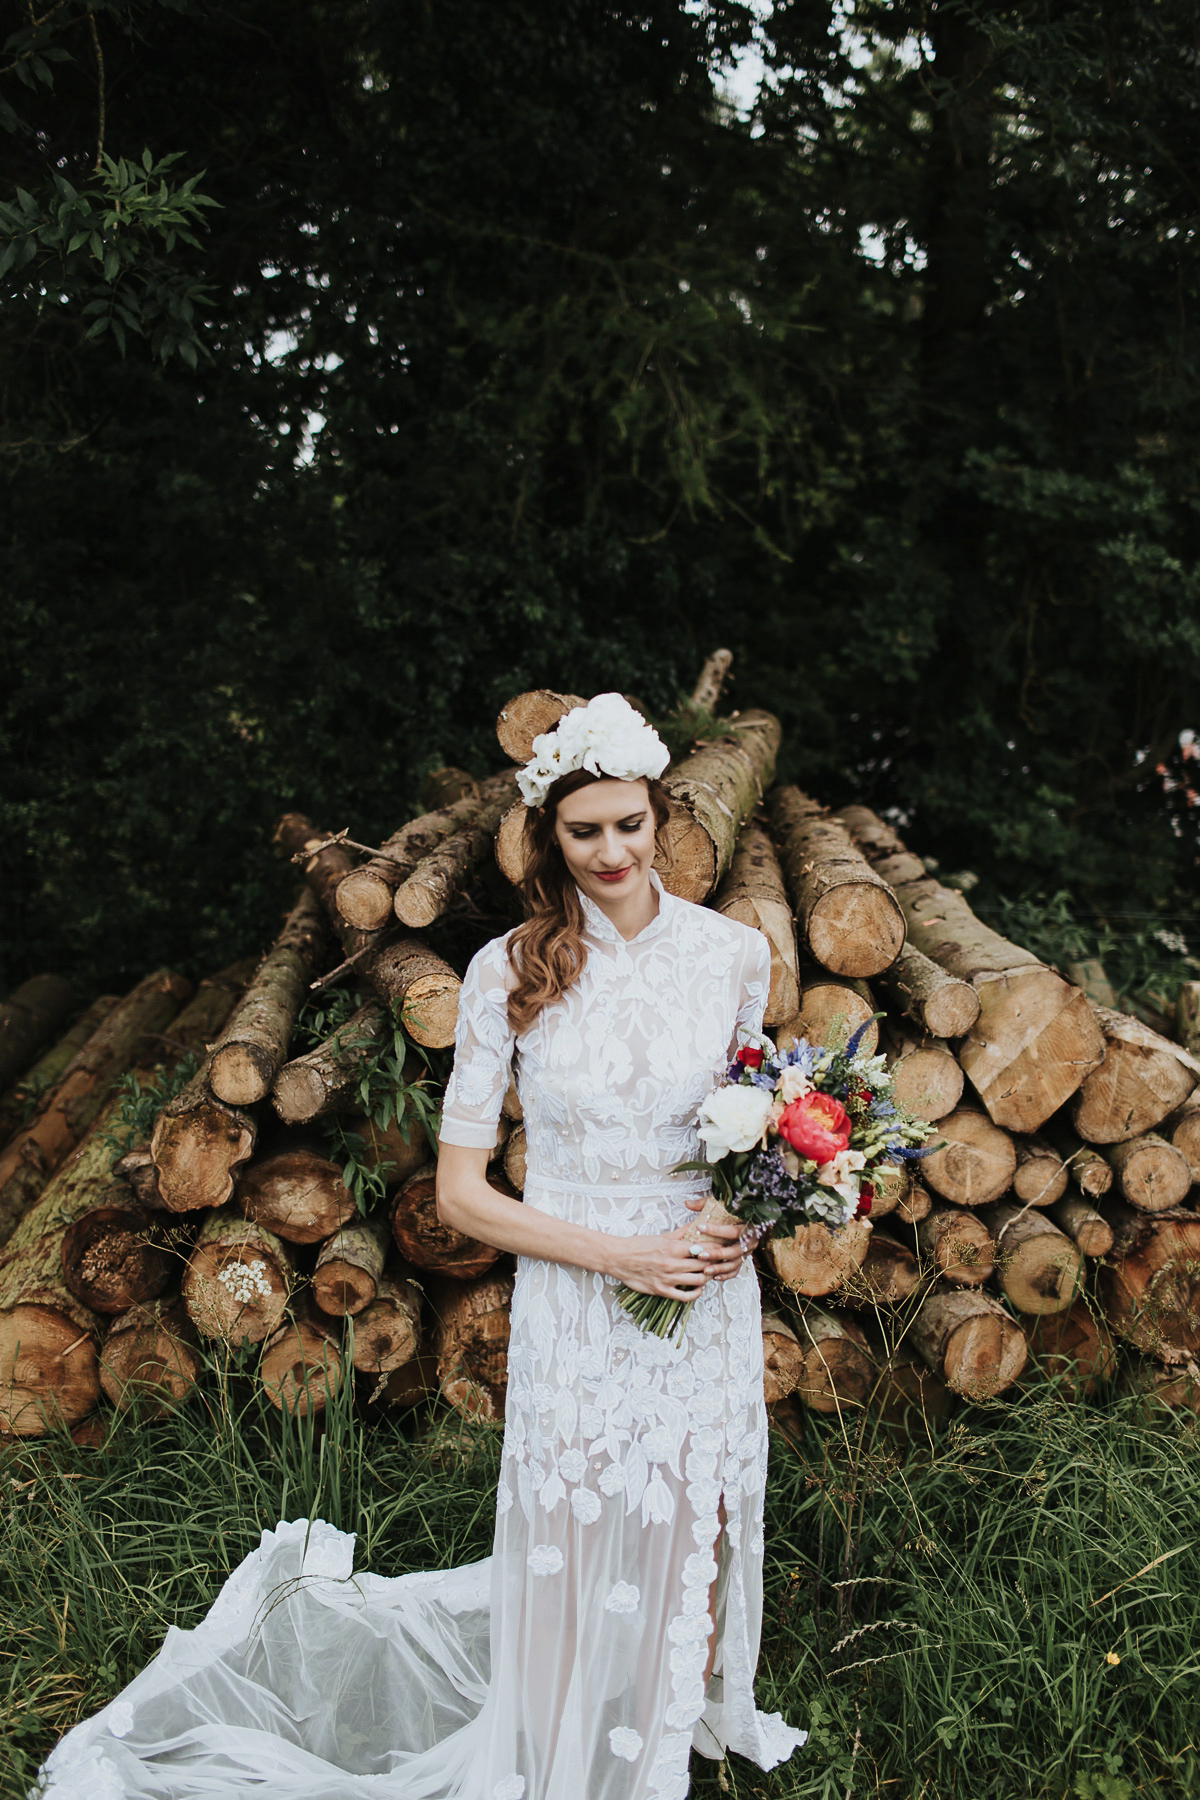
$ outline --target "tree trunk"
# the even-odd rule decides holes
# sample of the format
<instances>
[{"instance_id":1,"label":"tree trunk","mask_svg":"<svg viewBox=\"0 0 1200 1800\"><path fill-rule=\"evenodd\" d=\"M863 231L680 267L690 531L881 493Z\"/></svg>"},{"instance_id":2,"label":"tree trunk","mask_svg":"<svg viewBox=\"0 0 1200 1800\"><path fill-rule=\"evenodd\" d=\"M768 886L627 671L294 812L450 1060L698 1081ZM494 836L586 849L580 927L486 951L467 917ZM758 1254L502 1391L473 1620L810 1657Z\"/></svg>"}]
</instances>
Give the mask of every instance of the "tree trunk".
<instances>
[{"instance_id":1,"label":"tree trunk","mask_svg":"<svg viewBox=\"0 0 1200 1800\"><path fill-rule=\"evenodd\" d=\"M1192 1185L1191 1167L1183 1153L1156 1133L1148 1132L1142 1136L1115 1144L1108 1148L1107 1157L1123 1196L1130 1205L1149 1212L1168 1210L1183 1204Z\"/></svg>"},{"instance_id":2,"label":"tree trunk","mask_svg":"<svg viewBox=\"0 0 1200 1800\"><path fill-rule=\"evenodd\" d=\"M369 1217L347 1223L321 1246L312 1280L312 1297L320 1311L332 1316L358 1316L376 1296L391 1238L388 1212L384 1209Z\"/></svg>"},{"instance_id":3,"label":"tree trunk","mask_svg":"<svg viewBox=\"0 0 1200 1800\"><path fill-rule=\"evenodd\" d=\"M924 1301L911 1327L911 1341L929 1367L943 1376L951 1390L974 1402L995 1398L1015 1383L1027 1361L1027 1344L1021 1328L997 1301L975 1289L935 1289Z\"/></svg>"},{"instance_id":4,"label":"tree trunk","mask_svg":"<svg viewBox=\"0 0 1200 1800\"><path fill-rule=\"evenodd\" d=\"M435 1323L434 1339L442 1397L454 1408L468 1416L503 1422L513 1277L505 1268L468 1282L439 1280L430 1283L429 1292Z\"/></svg>"},{"instance_id":5,"label":"tree trunk","mask_svg":"<svg viewBox=\"0 0 1200 1800\"><path fill-rule=\"evenodd\" d=\"M1099 1267L1100 1290L1111 1329L1145 1353L1174 1366L1196 1360L1200 1352L1200 1217L1186 1210L1149 1214L1110 1197L1101 1205L1104 1216L1114 1232L1114 1247Z\"/></svg>"},{"instance_id":6,"label":"tree trunk","mask_svg":"<svg viewBox=\"0 0 1200 1800\"><path fill-rule=\"evenodd\" d=\"M461 1281L471 1281L491 1269L500 1255L499 1251L455 1230L438 1219L436 1208L436 1165L429 1165L409 1178L399 1189L393 1202L391 1220L392 1233L401 1254L416 1267L453 1276ZM489 1184L504 1193L506 1188L494 1170L489 1172Z\"/></svg>"},{"instance_id":7,"label":"tree trunk","mask_svg":"<svg viewBox=\"0 0 1200 1800\"><path fill-rule=\"evenodd\" d=\"M73 1008L73 992L70 982L55 974L43 974L26 980L0 1007L0 1087L5 1087L24 1071Z\"/></svg>"},{"instance_id":8,"label":"tree trunk","mask_svg":"<svg viewBox=\"0 0 1200 1800\"><path fill-rule=\"evenodd\" d=\"M857 1321L843 1311L808 1305L799 1315L797 1337L803 1353L802 1367L794 1389L797 1398L811 1410L828 1415L848 1409L861 1409L866 1403L874 1383L874 1368L866 1338Z\"/></svg>"},{"instance_id":9,"label":"tree trunk","mask_svg":"<svg viewBox=\"0 0 1200 1800\"><path fill-rule=\"evenodd\" d=\"M922 1276L916 1257L910 1249L883 1231L873 1230L863 1264L853 1273L839 1297L843 1304L854 1307L893 1307L909 1299L921 1284Z\"/></svg>"},{"instance_id":10,"label":"tree trunk","mask_svg":"<svg viewBox=\"0 0 1200 1800\"><path fill-rule=\"evenodd\" d=\"M1021 1201L1040 1208L1050 1207L1065 1193L1068 1183L1068 1171L1065 1161L1051 1144L1039 1136L1019 1138L1016 1143L1017 1166L1012 1189Z\"/></svg>"},{"instance_id":11,"label":"tree trunk","mask_svg":"<svg viewBox=\"0 0 1200 1800\"><path fill-rule=\"evenodd\" d=\"M158 1173L158 1190L162 1205L172 1212L185 1212L224 1206L233 1195L235 1171L252 1156L257 1130L253 1117L218 1100L209 1088L205 1064L185 1089L159 1113L151 1138L150 1153Z\"/></svg>"},{"instance_id":12,"label":"tree trunk","mask_svg":"<svg viewBox=\"0 0 1200 1800\"><path fill-rule=\"evenodd\" d=\"M497 828L494 851L498 866L505 877L515 887L520 887L524 877L526 857L526 824L530 811L522 799L518 799L506 810ZM664 878L666 871L660 871Z\"/></svg>"},{"instance_id":13,"label":"tree trunk","mask_svg":"<svg viewBox=\"0 0 1200 1800\"><path fill-rule=\"evenodd\" d=\"M477 797L480 785L478 780L468 772L454 766L446 766L430 771L423 779L420 791L420 800L427 813L444 809L460 799Z\"/></svg>"},{"instance_id":14,"label":"tree trunk","mask_svg":"<svg viewBox=\"0 0 1200 1800\"><path fill-rule=\"evenodd\" d=\"M762 1315L762 1331L764 1362L764 1398L767 1406L774 1406L791 1395L804 1377L804 1351L791 1324L782 1314L766 1309Z\"/></svg>"},{"instance_id":15,"label":"tree trunk","mask_svg":"<svg viewBox=\"0 0 1200 1800\"><path fill-rule=\"evenodd\" d=\"M283 1064L273 1078L272 1103L278 1116L287 1124L302 1124L354 1102L365 1073L391 1029L388 1010L377 1001L369 1001L312 1050Z\"/></svg>"},{"instance_id":16,"label":"tree trunk","mask_svg":"<svg viewBox=\"0 0 1200 1800\"><path fill-rule=\"evenodd\" d=\"M95 1000L67 1032L0 1096L0 1149L4 1148L15 1133L48 1103L50 1095L73 1060L118 1002L116 996L103 996Z\"/></svg>"},{"instance_id":17,"label":"tree trunk","mask_svg":"<svg viewBox=\"0 0 1200 1800\"><path fill-rule=\"evenodd\" d=\"M501 711L496 722L496 734L501 748L513 763L524 765L532 758L534 739L555 729L565 714L575 708L587 706L587 700L578 696L540 689L520 693L514 696Z\"/></svg>"},{"instance_id":18,"label":"tree trunk","mask_svg":"<svg viewBox=\"0 0 1200 1800\"><path fill-rule=\"evenodd\" d=\"M1105 1256L1113 1246L1113 1232L1103 1217L1082 1195L1067 1195L1050 1208L1050 1216L1058 1227L1071 1238L1086 1257L1094 1259Z\"/></svg>"},{"instance_id":19,"label":"tree trunk","mask_svg":"<svg viewBox=\"0 0 1200 1800\"><path fill-rule=\"evenodd\" d=\"M194 1346L196 1333L178 1296L173 1299L135 1305L112 1320L100 1351L99 1378L102 1391L120 1413L136 1403L141 1418L162 1417L192 1397L196 1390L200 1365Z\"/></svg>"},{"instance_id":20,"label":"tree trunk","mask_svg":"<svg viewBox=\"0 0 1200 1800\"><path fill-rule=\"evenodd\" d=\"M365 978L381 998L402 1008L402 1023L410 1039L427 1048L445 1048L453 1046L461 979L447 963L416 938L402 938L387 945L364 965Z\"/></svg>"},{"instance_id":21,"label":"tree trunk","mask_svg":"<svg viewBox=\"0 0 1200 1800\"><path fill-rule=\"evenodd\" d=\"M995 1124L1026 1132L1037 1130L1100 1063L1105 1047L1087 998L1025 950L1005 940L978 920L962 895L932 880L890 827L865 808L844 808L841 817L878 873L891 883L903 912L911 944L951 974L975 987L981 1013L960 1047L960 1062Z\"/></svg>"},{"instance_id":22,"label":"tree trunk","mask_svg":"<svg viewBox=\"0 0 1200 1800\"><path fill-rule=\"evenodd\" d=\"M892 1025L888 1029L888 1063L894 1086L895 1102L919 1118L934 1122L952 1113L961 1101L964 1079L961 1067L946 1043L933 1039L923 1039Z\"/></svg>"},{"instance_id":23,"label":"tree trunk","mask_svg":"<svg viewBox=\"0 0 1200 1800\"><path fill-rule=\"evenodd\" d=\"M921 1159L922 1176L927 1186L956 1206L982 1206L998 1198L1011 1185L1017 1166L1017 1152L1010 1134L993 1124L983 1112L962 1106L939 1122L933 1141L944 1145Z\"/></svg>"},{"instance_id":24,"label":"tree trunk","mask_svg":"<svg viewBox=\"0 0 1200 1800\"><path fill-rule=\"evenodd\" d=\"M336 904L341 918L350 926L369 931L380 930L392 921L395 892L422 860L445 839L473 820L480 810L479 786L472 779L470 789L441 802L436 810L423 814L402 827L383 844L378 855L341 875L336 888Z\"/></svg>"},{"instance_id":25,"label":"tree trunk","mask_svg":"<svg viewBox=\"0 0 1200 1800\"><path fill-rule=\"evenodd\" d=\"M526 1131L524 1125L516 1125L510 1133L504 1149L503 1164L505 1175L517 1194L523 1193L527 1171Z\"/></svg>"},{"instance_id":26,"label":"tree trunk","mask_svg":"<svg viewBox=\"0 0 1200 1800\"><path fill-rule=\"evenodd\" d=\"M1071 1107L1072 1122L1080 1137L1093 1144L1111 1144L1142 1135L1154 1128L1186 1100L1196 1085L1196 1071L1185 1063L1186 1052L1129 1016L1094 1007L1095 1016L1103 1031L1105 1049L1101 1064L1085 1079Z\"/></svg>"},{"instance_id":27,"label":"tree trunk","mask_svg":"<svg viewBox=\"0 0 1200 1800\"><path fill-rule=\"evenodd\" d=\"M905 943L905 922L895 895L855 846L847 830L827 811L796 788L789 786L774 789L767 799L768 813L800 929L815 960L831 973L859 979L877 975L894 964Z\"/></svg>"},{"instance_id":28,"label":"tree trunk","mask_svg":"<svg viewBox=\"0 0 1200 1800\"><path fill-rule=\"evenodd\" d=\"M375 1296L353 1320L353 1365L360 1373L378 1376L397 1371L419 1355L421 1344L421 1308L420 1293L407 1266L399 1263L383 1274L377 1285Z\"/></svg>"},{"instance_id":29,"label":"tree trunk","mask_svg":"<svg viewBox=\"0 0 1200 1800\"><path fill-rule=\"evenodd\" d=\"M673 808L667 830L671 851L671 867L662 873L668 891L687 900L702 901L711 893L730 864L742 823L761 802L772 780L781 734L779 722L772 714L753 708L722 722L724 736L699 743L688 756L672 767L663 778Z\"/></svg>"},{"instance_id":30,"label":"tree trunk","mask_svg":"<svg viewBox=\"0 0 1200 1800\"><path fill-rule=\"evenodd\" d=\"M203 1223L183 1277L181 1293L189 1315L203 1336L224 1339L235 1345L262 1342L277 1328L284 1314L292 1283L291 1257L282 1239L227 1207L210 1213Z\"/></svg>"},{"instance_id":31,"label":"tree trunk","mask_svg":"<svg viewBox=\"0 0 1200 1800\"><path fill-rule=\"evenodd\" d=\"M691 705L698 710L715 715L733 660L733 654L730 650L723 648L715 651L706 659L691 696Z\"/></svg>"},{"instance_id":32,"label":"tree trunk","mask_svg":"<svg viewBox=\"0 0 1200 1800\"><path fill-rule=\"evenodd\" d=\"M1058 1118L1048 1123L1045 1132L1046 1139L1063 1159L1072 1181L1086 1199L1095 1200L1107 1193L1113 1184L1113 1172L1105 1158L1089 1144L1083 1144L1064 1118Z\"/></svg>"},{"instance_id":33,"label":"tree trunk","mask_svg":"<svg viewBox=\"0 0 1200 1800\"><path fill-rule=\"evenodd\" d=\"M872 1016L878 1009L865 982L830 975L809 964L801 967L802 998L800 1012L778 1030L776 1038L780 1048L787 1048L803 1037L812 1045L844 1046L856 1029L866 1026L859 1047L863 1054L873 1055L879 1043L879 1029Z\"/></svg>"},{"instance_id":34,"label":"tree trunk","mask_svg":"<svg viewBox=\"0 0 1200 1800\"><path fill-rule=\"evenodd\" d=\"M263 960L245 994L210 1053L209 1082L215 1097L231 1106L250 1106L266 1096L283 1062L303 999L327 938L324 913L315 895L306 887L292 909L274 945Z\"/></svg>"},{"instance_id":35,"label":"tree trunk","mask_svg":"<svg viewBox=\"0 0 1200 1800\"><path fill-rule=\"evenodd\" d=\"M1026 1322L1026 1337L1032 1361L1025 1371L1025 1379L1033 1379L1037 1370L1057 1382L1071 1399L1091 1399L1116 1373L1116 1348L1106 1327L1095 1317L1085 1301L1080 1298L1067 1310L1032 1318Z\"/></svg>"},{"instance_id":36,"label":"tree trunk","mask_svg":"<svg viewBox=\"0 0 1200 1800\"><path fill-rule=\"evenodd\" d=\"M821 1297L832 1293L848 1281L865 1260L870 1243L871 1229L866 1219L856 1219L836 1233L820 1222L799 1227L793 1237L766 1238L760 1248L759 1255L779 1283L793 1293L807 1297Z\"/></svg>"},{"instance_id":37,"label":"tree trunk","mask_svg":"<svg viewBox=\"0 0 1200 1800\"><path fill-rule=\"evenodd\" d=\"M324 1324L304 1307L298 1307L292 1315L284 1318L266 1340L259 1365L259 1376L263 1392L273 1406L300 1417L321 1413L340 1388L345 1372L341 1347Z\"/></svg>"},{"instance_id":38,"label":"tree trunk","mask_svg":"<svg viewBox=\"0 0 1200 1800\"><path fill-rule=\"evenodd\" d=\"M1176 1034L1181 1044L1192 1057L1200 1059L1200 981L1193 980L1181 983L1176 1004Z\"/></svg>"},{"instance_id":39,"label":"tree trunk","mask_svg":"<svg viewBox=\"0 0 1200 1800\"><path fill-rule=\"evenodd\" d=\"M411 928L426 927L438 920L465 889L472 875L494 854L494 840L500 822L516 795L516 777L512 771L505 771L485 781L476 814L427 853L394 892L394 911L400 921Z\"/></svg>"},{"instance_id":40,"label":"tree trunk","mask_svg":"<svg viewBox=\"0 0 1200 1800\"><path fill-rule=\"evenodd\" d=\"M192 991L183 977L163 969L145 979L118 1003L80 1051L29 1127L19 1133L0 1158L0 1245L7 1241L21 1217L37 1199L53 1172L82 1139L100 1111L115 1080L142 1053L147 1042L163 1030Z\"/></svg>"},{"instance_id":41,"label":"tree trunk","mask_svg":"<svg viewBox=\"0 0 1200 1800\"><path fill-rule=\"evenodd\" d=\"M1085 1260L1077 1245L1040 1211L1002 1203L987 1209L981 1216L996 1242L996 1267L1001 1288L1014 1308L1020 1313L1036 1315L1065 1312L1072 1306L1083 1284Z\"/></svg>"},{"instance_id":42,"label":"tree trunk","mask_svg":"<svg viewBox=\"0 0 1200 1800\"><path fill-rule=\"evenodd\" d=\"M970 1031L980 1013L980 997L969 983L949 974L930 958L906 942L894 962L876 978L886 996L921 1032L935 1039L959 1038Z\"/></svg>"},{"instance_id":43,"label":"tree trunk","mask_svg":"<svg viewBox=\"0 0 1200 1800\"><path fill-rule=\"evenodd\" d=\"M795 927L778 860L761 818L748 818L740 834L731 864L712 903L714 910L762 932L771 948L771 973L764 1023L770 1028L793 1018L800 1009L800 989Z\"/></svg>"},{"instance_id":44,"label":"tree trunk","mask_svg":"<svg viewBox=\"0 0 1200 1800\"><path fill-rule=\"evenodd\" d=\"M932 1198L925 1187L918 1182L910 1179L907 1191L897 1205L895 1215L898 1222L914 1227L929 1215L933 1206Z\"/></svg>"},{"instance_id":45,"label":"tree trunk","mask_svg":"<svg viewBox=\"0 0 1200 1800\"><path fill-rule=\"evenodd\" d=\"M1185 1101L1181 1107L1162 1122L1162 1135L1185 1156L1191 1170L1193 1183L1200 1183L1200 1092L1196 1092Z\"/></svg>"},{"instance_id":46,"label":"tree trunk","mask_svg":"<svg viewBox=\"0 0 1200 1800\"><path fill-rule=\"evenodd\" d=\"M247 1219L291 1243L306 1245L322 1242L358 1217L356 1205L344 1182L342 1169L315 1149L302 1147L285 1150L258 1160L239 1172L235 1187L236 1202Z\"/></svg>"},{"instance_id":47,"label":"tree trunk","mask_svg":"<svg viewBox=\"0 0 1200 1800\"><path fill-rule=\"evenodd\" d=\"M989 1228L978 1215L963 1208L941 1206L933 1208L916 1226L918 1244L940 1275L959 1287L979 1287L985 1283L995 1269L996 1245Z\"/></svg>"}]
</instances>

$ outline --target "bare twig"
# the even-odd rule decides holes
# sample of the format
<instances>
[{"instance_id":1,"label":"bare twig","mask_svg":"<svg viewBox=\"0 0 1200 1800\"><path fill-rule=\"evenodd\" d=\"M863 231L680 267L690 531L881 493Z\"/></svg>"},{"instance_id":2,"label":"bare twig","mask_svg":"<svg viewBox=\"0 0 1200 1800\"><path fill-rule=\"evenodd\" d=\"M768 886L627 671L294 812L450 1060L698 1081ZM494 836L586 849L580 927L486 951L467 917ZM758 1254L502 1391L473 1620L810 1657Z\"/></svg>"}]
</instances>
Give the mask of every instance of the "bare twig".
<instances>
[{"instance_id":1,"label":"bare twig","mask_svg":"<svg viewBox=\"0 0 1200 1800\"><path fill-rule=\"evenodd\" d=\"M398 934L393 931L384 931L379 934L378 938L364 944L339 966L322 977L310 983L310 991L321 991L355 967L374 951L380 948Z\"/></svg>"},{"instance_id":2,"label":"bare twig","mask_svg":"<svg viewBox=\"0 0 1200 1800\"><path fill-rule=\"evenodd\" d=\"M351 840L348 836L348 827L341 831L328 836L318 842L310 842L292 856L291 860L297 864L304 864L331 847L342 847L358 851L370 856L386 855L386 851Z\"/></svg>"}]
</instances>

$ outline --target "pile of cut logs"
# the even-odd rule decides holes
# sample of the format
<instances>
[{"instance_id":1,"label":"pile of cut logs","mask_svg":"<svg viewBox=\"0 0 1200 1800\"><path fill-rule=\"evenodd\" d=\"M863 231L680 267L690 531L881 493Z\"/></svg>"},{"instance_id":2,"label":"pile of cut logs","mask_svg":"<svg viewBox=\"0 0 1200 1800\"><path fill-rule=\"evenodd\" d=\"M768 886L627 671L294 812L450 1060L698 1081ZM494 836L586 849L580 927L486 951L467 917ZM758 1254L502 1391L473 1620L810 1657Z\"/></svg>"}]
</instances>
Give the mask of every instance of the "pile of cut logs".
<instances>
[{"instance_id":1,"label":"pile of cut logs","mask_svg":"<svg viewBox=\"0 0 1200 1800\"><path fill-rule=\"evenodd\" d=\"M54 1042L73 1009L70 988L53 976L27 982L0 1012L0 1431L29 1437L61 1424L80 1430L101 1402L150 1411L185 1401L202 1378L203 1346L257 1346L257 1379L276 1406L309 1413L356 1377L365 1400L406 1406L431 1395L484 1420L503 1418L512 1260L438 1222L434 1201L435 1149L413 1095L435 1106L453 1038L461 973L473 948L518 919L524 813L511 767L482 779L444 768L425 785L428 810L373 847L289 813L278 822L277 845L304 870L304 887L268 953L192 986L164 969L124 996L99 998ZM1194 991L1181 996L1182 1043L1112 1009L979 921L958 889L939 883L885 821L860 805L832 813L794 787L773 785L781 729L773 715L751 709L717 721L668 771L670 853L662 873L672 892L760 928L772 948L767 1025L779 1041L832 1041L866 1022L866 1043L887 1053L903 1103L934 1124L934 1152L879 1182L871 1216L835 1233L818 1224L760 1248L767 1396L784 1424L799 1404L825 1413L871 1407L896 1425L942 1418L957 1399L990 1400L1046 1369L1082 1395L1117 1377L1167 1405L1200 1408L1200 1217L1185 1204L1200 1173L1200 1066ZM366 1076L399 1017L413 1046L408 1109L384 1130L362 1115ZM515 766L578 697L540 691L515 696L497 721L500 747ZM147 1141L114 1147L115 1125L130 1118L126 1073L161 1082L189 1051L198 1071L147 1125ZM336 1116L352 1129L388 1198L360 1217L323 1124ZM505 1100L490 1179L506 1193L523 1190L526 1142L515 1084ZM352 993L353 1015L312 1049L296 1040L297 1019L313 988ZM694 717L714 716L729 658L718 652L696 686Z\"/></svg>"}]
</instances>

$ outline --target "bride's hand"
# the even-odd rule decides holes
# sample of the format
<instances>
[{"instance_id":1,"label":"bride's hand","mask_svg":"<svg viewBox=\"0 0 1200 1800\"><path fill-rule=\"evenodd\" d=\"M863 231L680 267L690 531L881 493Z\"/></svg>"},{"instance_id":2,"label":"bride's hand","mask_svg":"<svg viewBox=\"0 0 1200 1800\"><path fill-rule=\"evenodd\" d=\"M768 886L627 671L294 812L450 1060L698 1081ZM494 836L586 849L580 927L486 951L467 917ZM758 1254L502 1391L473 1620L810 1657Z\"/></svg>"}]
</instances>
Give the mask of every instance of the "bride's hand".
<instances>
[{"instance_id":1,"label":"bride's hand","mask_svg":"<svg viewBox=\"0 0 1200 1800\"><path fill-rule=\"evenodd\" d=\"M618 1240L619 1250L611 1272L634 1291L687 1302L696 1299L710 1278L724 1281L737 1273L746 1252L737 1226L711 1223L705 1225L697 1241L692 1224L661 1234L635 1236Z\"/></svg>"}]
</instances>

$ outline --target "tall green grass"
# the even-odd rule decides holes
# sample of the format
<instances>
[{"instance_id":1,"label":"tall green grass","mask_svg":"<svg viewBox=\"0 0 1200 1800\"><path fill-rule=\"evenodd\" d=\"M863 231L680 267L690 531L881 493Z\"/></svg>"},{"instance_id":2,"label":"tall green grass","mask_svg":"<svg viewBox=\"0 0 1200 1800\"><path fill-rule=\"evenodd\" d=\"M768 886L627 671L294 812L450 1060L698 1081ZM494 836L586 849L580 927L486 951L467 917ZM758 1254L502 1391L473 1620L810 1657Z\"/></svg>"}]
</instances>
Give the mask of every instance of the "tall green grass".
<instances>
[{"instance_id":1,"label":"tall green grass","mask_svg":"<svg viewBox=\"0 0 1200 1800\"><path fill-rule=\"evenodd\" d=\"M697 1760L694 1794L772 1800L1018 1800L1024 1796L1101 1800L1200 1794L1200 1447L1194 1422L1145 1415L1134 1400L1084 1407L1047 1385L1024 1391L1018 1403L973 1410L922 1446L895 1446L870 1426L807 1418L795 1439L773 1441L760 1703L811 1729L809 1747L767 1776L733 1756L720 1767ZM319 1514L359 1534L359 1562L385 1574L470 1560L489 1551L498 1433L390 1417L365 1428L348 1404L335 1400L323 1429L276 1415L234 1362L214 1371L204 1403L157 1422L114 1421L103 1444L85 1450L65 1436L17 1446L0 1456L4 1498L0 1566L0 1797L18 1800L60 1731L107 1700L154 1652L168 1624L194 1625L229 1571L277 1518Z\"/></svg>"}]
</instances>

